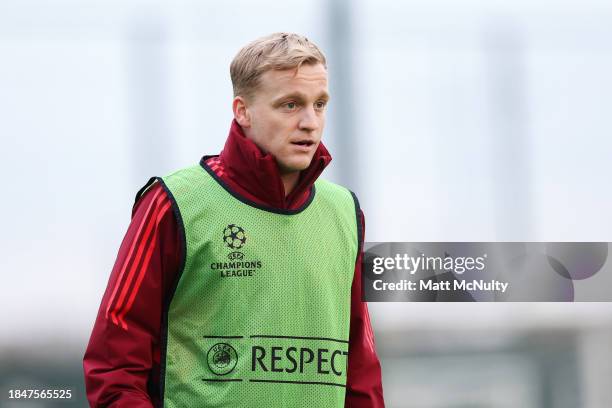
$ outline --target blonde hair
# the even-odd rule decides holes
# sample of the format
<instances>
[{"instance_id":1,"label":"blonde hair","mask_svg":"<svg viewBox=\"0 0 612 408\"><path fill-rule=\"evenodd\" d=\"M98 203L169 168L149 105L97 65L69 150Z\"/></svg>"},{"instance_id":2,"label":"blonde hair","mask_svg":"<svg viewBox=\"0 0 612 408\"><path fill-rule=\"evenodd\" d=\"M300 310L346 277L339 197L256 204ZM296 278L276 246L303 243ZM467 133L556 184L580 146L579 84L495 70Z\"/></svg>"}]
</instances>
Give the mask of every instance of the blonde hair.
<instances>
[{"instance_id":1,"label":"blonde hair","mask_svg":"<svg viewBox=\"0 0 612 408\"><path fill-rule=\"evenodd\" d=\"M325 56L315 44L303 36L293 33L278 32L258 39L244 46L233 59L230 66L230 72L233 88L234 96L252 97L259 84L259 80L262 74L269 70L276 70L297 69L303 64L321 64L327 69Z\"/></svg>"}]
</instances>

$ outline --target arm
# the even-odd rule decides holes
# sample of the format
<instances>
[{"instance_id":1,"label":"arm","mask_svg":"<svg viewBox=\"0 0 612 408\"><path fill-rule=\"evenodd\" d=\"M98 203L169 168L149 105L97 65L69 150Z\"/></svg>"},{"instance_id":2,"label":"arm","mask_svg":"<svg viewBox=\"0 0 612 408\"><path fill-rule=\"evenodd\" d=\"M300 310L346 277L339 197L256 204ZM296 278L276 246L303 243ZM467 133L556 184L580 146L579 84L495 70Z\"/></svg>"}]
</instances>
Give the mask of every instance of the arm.
<instances>
[{"instance_id":1,"label":"arm","mask_svg":"<svg viewBox=\"0 0 612 408\"><path fill-rule=\"evenodd\" d=\"M374 339L366 303L361 301L361 265L363 254L363 243L359 243L359 253L355 266L355 273L353 281L351 297L351 316L349 342L349 354L345 408L384 408L380 362L376 354ZM359 211L360 220L365 236L365 222L363 212Z\"/></svg>"},{"instance_id":2,"label":"arm","mask_svg":"<svg viewBox=\"0 0 612 408\"><path fill-rule=\"evenodd\" d=\"M131 222L121 246L104 294L83 360L87 397L92 407L111 407L150 408L155 404L158 393L160 324L163 299L178 269L180 253L177 227L167 195L158 184L154 184L135 205Z\"/></svg>"}]
</instances>

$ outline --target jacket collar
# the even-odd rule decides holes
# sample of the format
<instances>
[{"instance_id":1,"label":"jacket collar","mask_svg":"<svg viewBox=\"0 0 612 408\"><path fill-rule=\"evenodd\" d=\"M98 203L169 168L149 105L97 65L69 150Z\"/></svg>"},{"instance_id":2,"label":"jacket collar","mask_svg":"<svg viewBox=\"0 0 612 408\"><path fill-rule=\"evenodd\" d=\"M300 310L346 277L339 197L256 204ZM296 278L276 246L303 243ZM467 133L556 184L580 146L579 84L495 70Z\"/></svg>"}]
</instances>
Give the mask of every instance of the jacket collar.
<instances>
[{"instance_id":1,"label":"jacket collar","mask_svg":"<svg viewBox=\"0 0 612 408\"><path fill-rule=\"evenodd\" d=\"M301 172L299 180L292 192L286 196L277 163L272 155L263 153L254 142L247 138L239 124L233 120L224 148L220 155L220 160L230 181L236 184L259 201L274 208L283 209L289 209L299 205L304 202L313 184L332 159L324 145L320 142L309 167Z\"/></svg>"}]
</instances>

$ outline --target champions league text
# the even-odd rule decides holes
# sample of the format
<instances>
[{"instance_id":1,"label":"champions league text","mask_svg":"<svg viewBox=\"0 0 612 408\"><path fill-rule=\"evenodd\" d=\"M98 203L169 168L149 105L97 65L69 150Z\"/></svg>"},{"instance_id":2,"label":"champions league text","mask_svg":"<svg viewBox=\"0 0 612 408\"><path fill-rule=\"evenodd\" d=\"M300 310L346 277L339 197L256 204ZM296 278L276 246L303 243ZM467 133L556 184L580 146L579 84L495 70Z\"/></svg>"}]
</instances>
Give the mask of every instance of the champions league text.
<instances>
[{"instance_id":1,"label":"champions league text","mask_svg":"<svg viewBox=\"0 0 612 408\"><path fill-rule=\"evenodd\" d=\"M243 262L213 262L210 266L211 270L215 270L220 272L220 277L246 277L253 276L254 272L258 269L262 267L261 261L245 261Z\"/></svg>"}]
</instances>

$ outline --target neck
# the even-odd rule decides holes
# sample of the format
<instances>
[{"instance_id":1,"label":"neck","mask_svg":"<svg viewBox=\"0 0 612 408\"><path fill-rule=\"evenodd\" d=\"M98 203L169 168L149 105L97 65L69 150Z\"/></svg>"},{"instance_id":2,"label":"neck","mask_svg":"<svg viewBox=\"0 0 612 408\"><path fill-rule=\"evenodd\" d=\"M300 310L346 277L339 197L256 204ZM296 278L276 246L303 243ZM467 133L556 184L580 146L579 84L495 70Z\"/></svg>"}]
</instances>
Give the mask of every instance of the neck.
<instances>
[{"instance_id":1,"label":"neck","mask_svg":"<svg viewBox=\"0 0 612 408\"><path fill-rule=\"evenodd\" d=\"M298 183L299 177L300 172L291 172L289 173L281 174L281 178L283 185L284 189L285 197L291 193Z\"/></svg>"}]
</instances>

